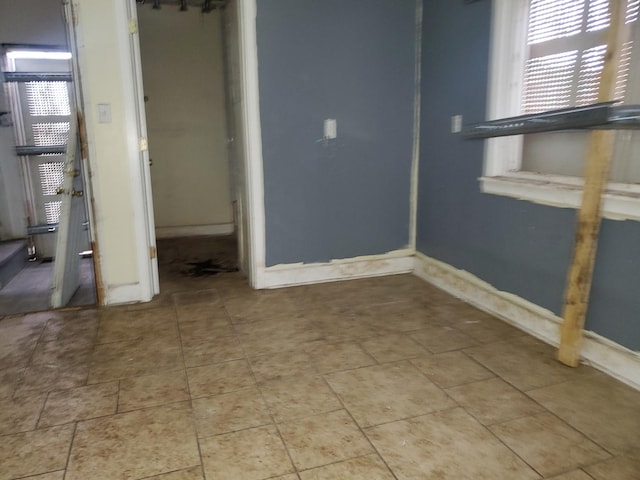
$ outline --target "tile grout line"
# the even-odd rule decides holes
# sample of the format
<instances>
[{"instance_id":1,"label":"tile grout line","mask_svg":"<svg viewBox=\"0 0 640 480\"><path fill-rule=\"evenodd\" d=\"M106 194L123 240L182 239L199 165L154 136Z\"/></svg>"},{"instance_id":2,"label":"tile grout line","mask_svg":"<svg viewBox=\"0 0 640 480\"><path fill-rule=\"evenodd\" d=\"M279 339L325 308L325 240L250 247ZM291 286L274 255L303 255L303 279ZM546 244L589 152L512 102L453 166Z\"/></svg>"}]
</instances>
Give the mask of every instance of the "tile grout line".
<instances>
[{"instance_id":1,"label":"tile grout line","mask_svg":"<svg viewBox=\"0 0 640 480\"><path fill-rule=\"evenodd\" d=\"M97 322L97 326L93 335L91 353L89 357L89 362L87 373L87 377L85 385L89 385L89 381L93 364L95 354L97 347L97 341L103 319L100 308L95 310L97 317L98 321Z\"/></svg>"},{"instance_id":2,"label":"tile grout line","mask_svg":"<svg viewBox=\"0 0 640 480\"><path fill-rule=\"evenodd\" d=\"M63 480L67 479L68 470L71 458L71 454L76 437L77 430L78 426L78 422L74 422L73 430L67 454L67 457L64 468Z\"/></svg>"},{"instance_id":3,"label":"tile grout line","mask_svg":"<svg viewBox=\"0 0 640 480\"><path fill-rule=\"evenodd\" d=\"M51 392L47 392L45 396L44 397L44 401L41 407L37 418L35 424L35 428L32 430L38 430L39 428L39 424L42 419L43 414Z\"/></svg>"},{"instance_id":4,"label":"tile grout line","mask_svg":"<svg viewBox=\"0 0 640 480\"><path fill-rule=\"evenodd\" d=\"M584 467L580 467L578 470L583 472L590 478L594 480L598 480L594 477L588 472L584 470Z\"/></svg>"},{"instance_id":5,"label":"tile grout line","mask_svg":"<svg viewBox=\"0 0 640 480\"><path fill-rule=\"evenodd\" d=\"M184 381L186 386L189 399L189 405L191 412L192 424L192 428L198 452L198 457L200 461L200 465L202 472L203 480L207 480L206 475L200 442L198 436L198 430L197 423L193 406L193 398L191 392L191 388L188 375L183 346L182 333L179 320L178 307L175 297L171 293L172 307L175 316L176 328L178 335L178 340L183 367L182 372L184 376ZM218 294L217 289L215 294Z\"/></svg>"},{"instance_id":6,"label":"tile grout line","mask_svg":"<svg viewBox=\"0 0 640 480\"><path fill-rule=\"evenodd\" d=\"M325 375L322 375L323 381L334 395L344 410L349 416L360 432L364 437L367 441L375 453L381 460L390 473L393 475L394 479L398 480L398 476L397 476L379 450L378 450L364 430L362 426L358 423L351 412L346 406L338 393L333 389L328 381L325 377Z\"/></svg>"},{"instance_id":7,"label":"tile grout line","mask_svg":"<svg viewBox=\"0 0 640 480\"><path fill-rule=\"evenodd\" d=\"M369 453L352 457L345 459L333 461L325 464L304 469L299 472L303 473L310 472L310 471L323 468L329 466L337 465L351 461L361 459L372 456L377 455L387 468L389 473L392 475L394 480L398 480L398 478L395 474L386 463L386 462L378 452L374 448L374 451ZM341 409L335 411L341 411ZM280 478L278 477L272 477L275 478Z\"/></svg>"},{"instance_id":8,"label":"tile grout line","mask_svg":"<svg viewBox=\"0 0 640 480\"><path fill-rule=\"evenodd\" d=\"M570 428L575 431L613 457L617 456L594 439L574 426L541 403L534 398L530 396L528 392L576 381L576 378L564 380L557 383L553 383L543 386L530 389L526 391L519 388L511 382L501 376L492 368L471 356L468 352L462 350L463 353L476 362L488 370L501 380L531 401L542 408L545 411L537 413L548 413L555 417ZM509 340L500 340L492 343L498 343ZM525 418L534 415L526 415L519 418ZM494 425L505 423L509 421L497 423ZM473 384L478 382L469 382Z\"/></svg>"},{"instance_id":9,"label":"tile grout line","mask_svg":"<svg viewBox=\"0 0 640 480\"><path fill-rule=\"evenodd\" d=\"M240 341L240 345L245 356L245 361L246 361L257 389L260 394L260 397L270 416L272 424L275 428L282 445L283 446L291 464L294 470L294 474L299 478L300 478L298 466L295 463L288 447L285 441L271 408L265 398L262 386L258 383L246 350L244 345Z\"/></svg>"},{"instance_id":10,"label":"tile grout line","mask_svg":"<svg viewBox=\"0 0 640 480\"><path fill-rule=\"evenodd\" d=\"M545 478L545 476L519 454L492 431L489 427L485 425L474 415L465 408L461 406L460 408L465 411L465 413L474 419L478 424L484 430L492 437L496 440L526 465L534 472L540 476L540 478ZM523 418L527 418L537 415L535 414L531 415L520 417Z\"/></svg>"},{"instance_id":11,"label":"tile grout line","mask_svg":"<svg viewBox=\"0 0 640 480\"><path fill-rule=\"evenodd\" d=\"M22 371L19 379L15 383L14 390L11 398L15 400L16 399L16 395L20 386L25 379L27 370L32 366L31 363L42 338L51 318L48 318L42 325L40 332L36 341L23 370ZM29 313L18 316L26 317Z\"/></svg>"},{"instance_id":12,"label":"tile grout line","mask_svg":"<svg viewBox=\"0 0 640 480\"><path fill-rule=\"evenodd\" d=\"M519 454L496 434L492 431L490 427L498 425L502 425L514 421L533 417L544 414L550 414L594 444L613 457L615 457L610 452L603 448L589 437L575 428L567 422L550 411L546 407L527 395L526 392L519 389L502 378L498 376L493 378L499 378L517 391L525 396L530 400L541 407L543 411L506 420L502 422L498 422L486 425L464 407L460 405L458 407L462 409L470 416L492 436L496 439L534 471L543 478L546 477ZM587 465L597 464L605 460L600 460ZM563 473L554 472L552 475L556 476ZM480 383L486 379L470 383ZM585 465L581 465L575 468L581 469Z\"/></svg>"},{"instance_id":13,"label":"tile grout line","mask_svg":"<svg viewBox=\"0 0 640 480\"><path fill-rule=\"evenodd\" d=\"M19 385L24 379L27 370L30 366L38 346L42 343L48 343L46 342L41 342L47 327L52 319L48 318L44 323L37 341L27 363L21 374L21 380L17 382L12 397L15 401ZM68 390L80 387L87 385L89 373L89 369L87 369L87 375L83 383L84 384L77 387L71 387L67 389L39 391L29 391L25 392L34 395L39 394L43 394L45 398L37 418L34 429L30 431L34 431L39 429L38 425L42 418L49 396L52 392ZM92 356L94 347L95 338L97 335L97 328L92 341ZM1 437L6 435L0 435Z\"/></svg>"},{"instance_id":14,"label":"tile grout line","mask_svg":"<svg viewBox=\"0 0 640 480\"><path fill-rule=\"evenodd\" d=\"M260 394L261 400L269 413L272 423L275 428L282 445L284 448L291 465L294 469L294 473L300 480L300 471L294 461L289 448L285 441L279 426L275 418L275 415L265 397L263 386L258 382L245 346L239 339L240 345L245 356L245 361L246 361L254 381L256 387ZM294 309L296 314L300 312L301 308L296 304Z\"/></svg>"},{"instance_id":15,"label":"tile grout line","mask_svg":"<svg viewBox=\"0 0 640 480\"><path fill-rule=\"evenodd\" d=\"M153 480L153 479L158 477L167 475L172 474L177 472L181 472L193 469L201 466L199 465L192 465L190 466L176 469L149 476L142 477L138 477L134 479L128 479L131 480ZM27 480L29 479L25 479L23 480Z\"/></svg>"},{"instance_id":16,"label":"tile grout line","mask_svg":"<svg viewBox=\"0 0 640 480\"><path fill-rule=\"evenodd\" d=\"M524 391L519 391L529 399L542 407L545 411L560 421L574 431L585 438L611 456L611 458L618 456L609 449L602 445L586 433L582 431L568 421L564 419L529 395ZM574 380L570 380L566 382L562 382L558 384L548 385L553 386L573 381ZM545 386L540 388L546 388Z\"/></svg>"},{"instance_id":17,"label":"tile grout line","mask_svg":"<svg viewBox=\"0 0 640 480\"><path fill-rule=\"evenodd\" d=\"M526 391L520 389L500 376L499 378L523 395L528 399L543 408L545 412L538 412L541 413L547 413L551 415L585 438L604 451L612 457L616 456L613 452L606 448L586 433L582 431L567 421L538 401L529 395L529 392L536 390L542 389L576 381L576 379L570 379L560 382L534 388Z\"/></svg>"}]
</instances>

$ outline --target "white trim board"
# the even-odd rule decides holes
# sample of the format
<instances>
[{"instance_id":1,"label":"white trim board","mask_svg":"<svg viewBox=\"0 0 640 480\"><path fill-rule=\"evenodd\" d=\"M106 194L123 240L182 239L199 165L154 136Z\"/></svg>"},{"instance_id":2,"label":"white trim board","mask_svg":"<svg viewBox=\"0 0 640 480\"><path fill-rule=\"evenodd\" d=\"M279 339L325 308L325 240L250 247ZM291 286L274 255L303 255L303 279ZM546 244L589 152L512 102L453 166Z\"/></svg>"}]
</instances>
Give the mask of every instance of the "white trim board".
<instances>
[{"instance_id":1,"label":"white trim board","mask_svg":"<svg viewBox=\"0 0 640 480\"><path fill-rule=\"evenodd\" d=\"M244 128L243 138L245 155L245 190L243 194L247 210L246 215L248 220L247 239L249 243L249 251L248 266L249 280L253 288L262 288L263 279L261 277L265 269L266 247L263 169L262 145L259 94L258 62L256 25L257 7L256 0L238 0L239 18L241 86L243 105L243 115L242 120Z\"/></svg>"},{"instance_id":2,"label":"white trim board","mask_svg":"<svg viewBox=\"0 0 640 480\"><path fill-rule=\"evenodd\" d=\"M480 178L481 191L484 193L500 195L541 204L565 208L580 208L583 182L571 177L562 178L555 176L519 172L509 175ZM615 220L640 220L640 189L635 185L611 183L603 195L603 201L602 214L604 218Z\"/></svg>"},{"instance_id":3,"label":"white trim board","mask_svg":"<svg viewBox=\"0 0 640 480\"><path fill-rule=\"evenodd\" d=\"M385 254L359 257L322 263L308 264L288 264L272 266L263 270L259 276L260 284L257 288L269 289L293 286L337 281L414 272L413 250L400 250Z\"/></svg>"},{"instance_id":4,"label":"white trim board","mask_svg":"<svg viewBox=\"0 0 640 480\"><path fill-rule=\"evenodd\" d=\"M410 212L409 235L409 247L415 251L417 234L418 196L419 187L418 182L419 173L420 153L421 103L421 80L422 36L423 0L417 0L416 5L416 10L415 27L416 31L415 46L415 64L414 107L413 130L413 148L410 178Z\"/></svg>"},{"instance_id":5,"label":"white trim board","mask_svg":"<svg viewBox=\"0 0 640 480\"><path fill-rule=\"evenodd\" d=\"M132 283L134 284L113 285L109 285L105 288L104 305L110 306L123 304L140 303L151 301L153 296L148 290L147 288L140 283Z\"/></svg>"},{"instance_id":6,"label":"white trim board","mask_svg":"<svg viewBox=\"0 0 640 480\"><path fill-rule=\"evenodd\" d=\"M234 233L234 224L229 223L227 224L199 225L191 226L160 227L156 227L155 230L156 238L173 238L195 236L205 236L228 235Z\"/></svg>"},{"instance_id":7,"label":"white trim board","mask_svg":"<svg viewBox=\"0 0 640 480\"><path fill-rule=\"evenodd\" d=\"M559 345L561 318L550 311L513 294L498 290L493 286L470 273L419 253L415 257L414 274L424 280L473 305L511 324L549 344L555 346ZM581 360L636 389L640 390L640 352L635 352L624 347L593 332L586 331Z\"/></svg>"},{"instance_id":8,"label":"white trim board","mask_svg":"<svg viewBox=\"0 0 640 480\"><path fill-rule=\"evenodd\" d=\"M137 1L129 0L128 5L128 20L130 32L129 41L131 56L131 67L133 75L134 97L136 104L136 118L138 131L139 161L139 179L143 197L141 214L143 215L147 246L151 249L156 244L154 208L151 187L151 177L149 151L147 146L143 147L147 142L148 137L145 106L141 55L137 13ZM148 273L151 280L152 295L160 293L159 273L157 255L147 261ZM136 27L134 32L131 27L134 23ZM137 229L141 229L142 225L137 225Z\"/></svg>"}]
</instances>

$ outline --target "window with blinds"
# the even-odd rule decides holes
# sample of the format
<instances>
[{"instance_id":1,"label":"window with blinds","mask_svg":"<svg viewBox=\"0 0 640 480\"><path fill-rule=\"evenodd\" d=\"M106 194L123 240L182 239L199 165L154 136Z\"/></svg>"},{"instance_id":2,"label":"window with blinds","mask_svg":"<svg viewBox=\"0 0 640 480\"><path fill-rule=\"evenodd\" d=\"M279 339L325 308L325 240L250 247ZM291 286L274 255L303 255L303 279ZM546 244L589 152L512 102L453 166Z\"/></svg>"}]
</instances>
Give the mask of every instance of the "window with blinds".
<instances>
[{"instance_id":1,"label":"window with blinds","mask_svg":"<svg viewBox=\"0 0 640 480\"><path fill-rule=\"evenodd\" d=\"M608 0L529 0L528 21L526 35L526 51L522 85L521 108L522 113L534 113L568 107L589 105L597 102L598 89L606 51L606 33L611 21ZM521 170L554 175L582 176L587 145L587 132L559 132L524 136ZM634 45L631 39L620 48L619 66L615 94L617 99L624 101L630 72ZM612 180L627 183L640 183L640 168L636 160L617 155L612 166ZM640 10L640 0L619 0L626 3L625 20L634 29Z\"/></svg>"},{"instance_id":2,"label":"window with blinds","mask_svg":"<svg viewBox=\"0 0 640 480\"><path fill-rule=\"evenodd\" d=\"M606 49L606 31L610 23L608 0L530 0L527 36L528 53L524 75L524 90L522 107L523 113L533 113L566 107L588 105L597 102L598 86ZM627 80L632 47L632 42L627 42L621 52L620 65L617 83L616 97L623 99ZM636 22L640 8L640 0L627 0L626 23Z\"/></svg>"}]
</instances>

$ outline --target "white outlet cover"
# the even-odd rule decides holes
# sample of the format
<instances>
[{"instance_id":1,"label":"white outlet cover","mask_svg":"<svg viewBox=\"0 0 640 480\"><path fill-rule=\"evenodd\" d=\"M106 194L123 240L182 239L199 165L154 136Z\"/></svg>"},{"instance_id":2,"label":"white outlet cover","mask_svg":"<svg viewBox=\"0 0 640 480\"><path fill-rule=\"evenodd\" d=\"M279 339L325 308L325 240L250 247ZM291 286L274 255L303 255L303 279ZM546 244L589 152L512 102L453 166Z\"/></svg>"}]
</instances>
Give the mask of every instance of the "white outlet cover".
<instances>
[{"instance_id":1,"label":"white outlet cover","mask_svg":"<svg viewBox=\"0 0 640 480\"><path fill-rule=\"evenodd\" d=\"M462 124L463 116L461 115L453 115L451 118L451 132L454 133L460 133L462 129Z\"/></svg>"},{"instance_id":2,"label":"white outlet cover","mask_svg":"<svg viewBox=\"0 0 640 480\"><path fill-rule=\"evenodd\" d=\"M335 139L337 136L337 120L335 119L326 119L324 122L324 139Z\"/></svg>"}]
</instances>

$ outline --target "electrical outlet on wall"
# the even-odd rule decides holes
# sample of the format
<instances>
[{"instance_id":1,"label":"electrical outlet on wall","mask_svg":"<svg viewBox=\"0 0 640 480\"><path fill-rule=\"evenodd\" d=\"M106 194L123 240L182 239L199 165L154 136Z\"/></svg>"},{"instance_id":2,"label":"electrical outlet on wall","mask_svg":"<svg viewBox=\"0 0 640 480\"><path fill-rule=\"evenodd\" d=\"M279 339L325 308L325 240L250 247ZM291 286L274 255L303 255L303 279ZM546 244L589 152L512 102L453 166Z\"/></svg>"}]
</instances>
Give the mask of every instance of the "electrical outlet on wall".
<instances>
[{"instance_id":1,"label":"electrical outlet on wall","mask_svg":"<svg viewBox=\"0 0 640 480\"><path fill-rule=\"evenodd\" d=\"M460 133L462 129L462 124L463 116L460 114L456 115L451 116L451 132L454 133Z\"/></svg>"},{"instance_id":2,"label":"electrical outlet on wall","mask_svg":"<svg viewBox=\"0 0 640 480\"><path fill-rule=\"evenodd\" d=\"M337 138L337 119L326 119L324 122L324 133L323 138L326 140L333 139Z\"/></svg>"}]
</instances>

